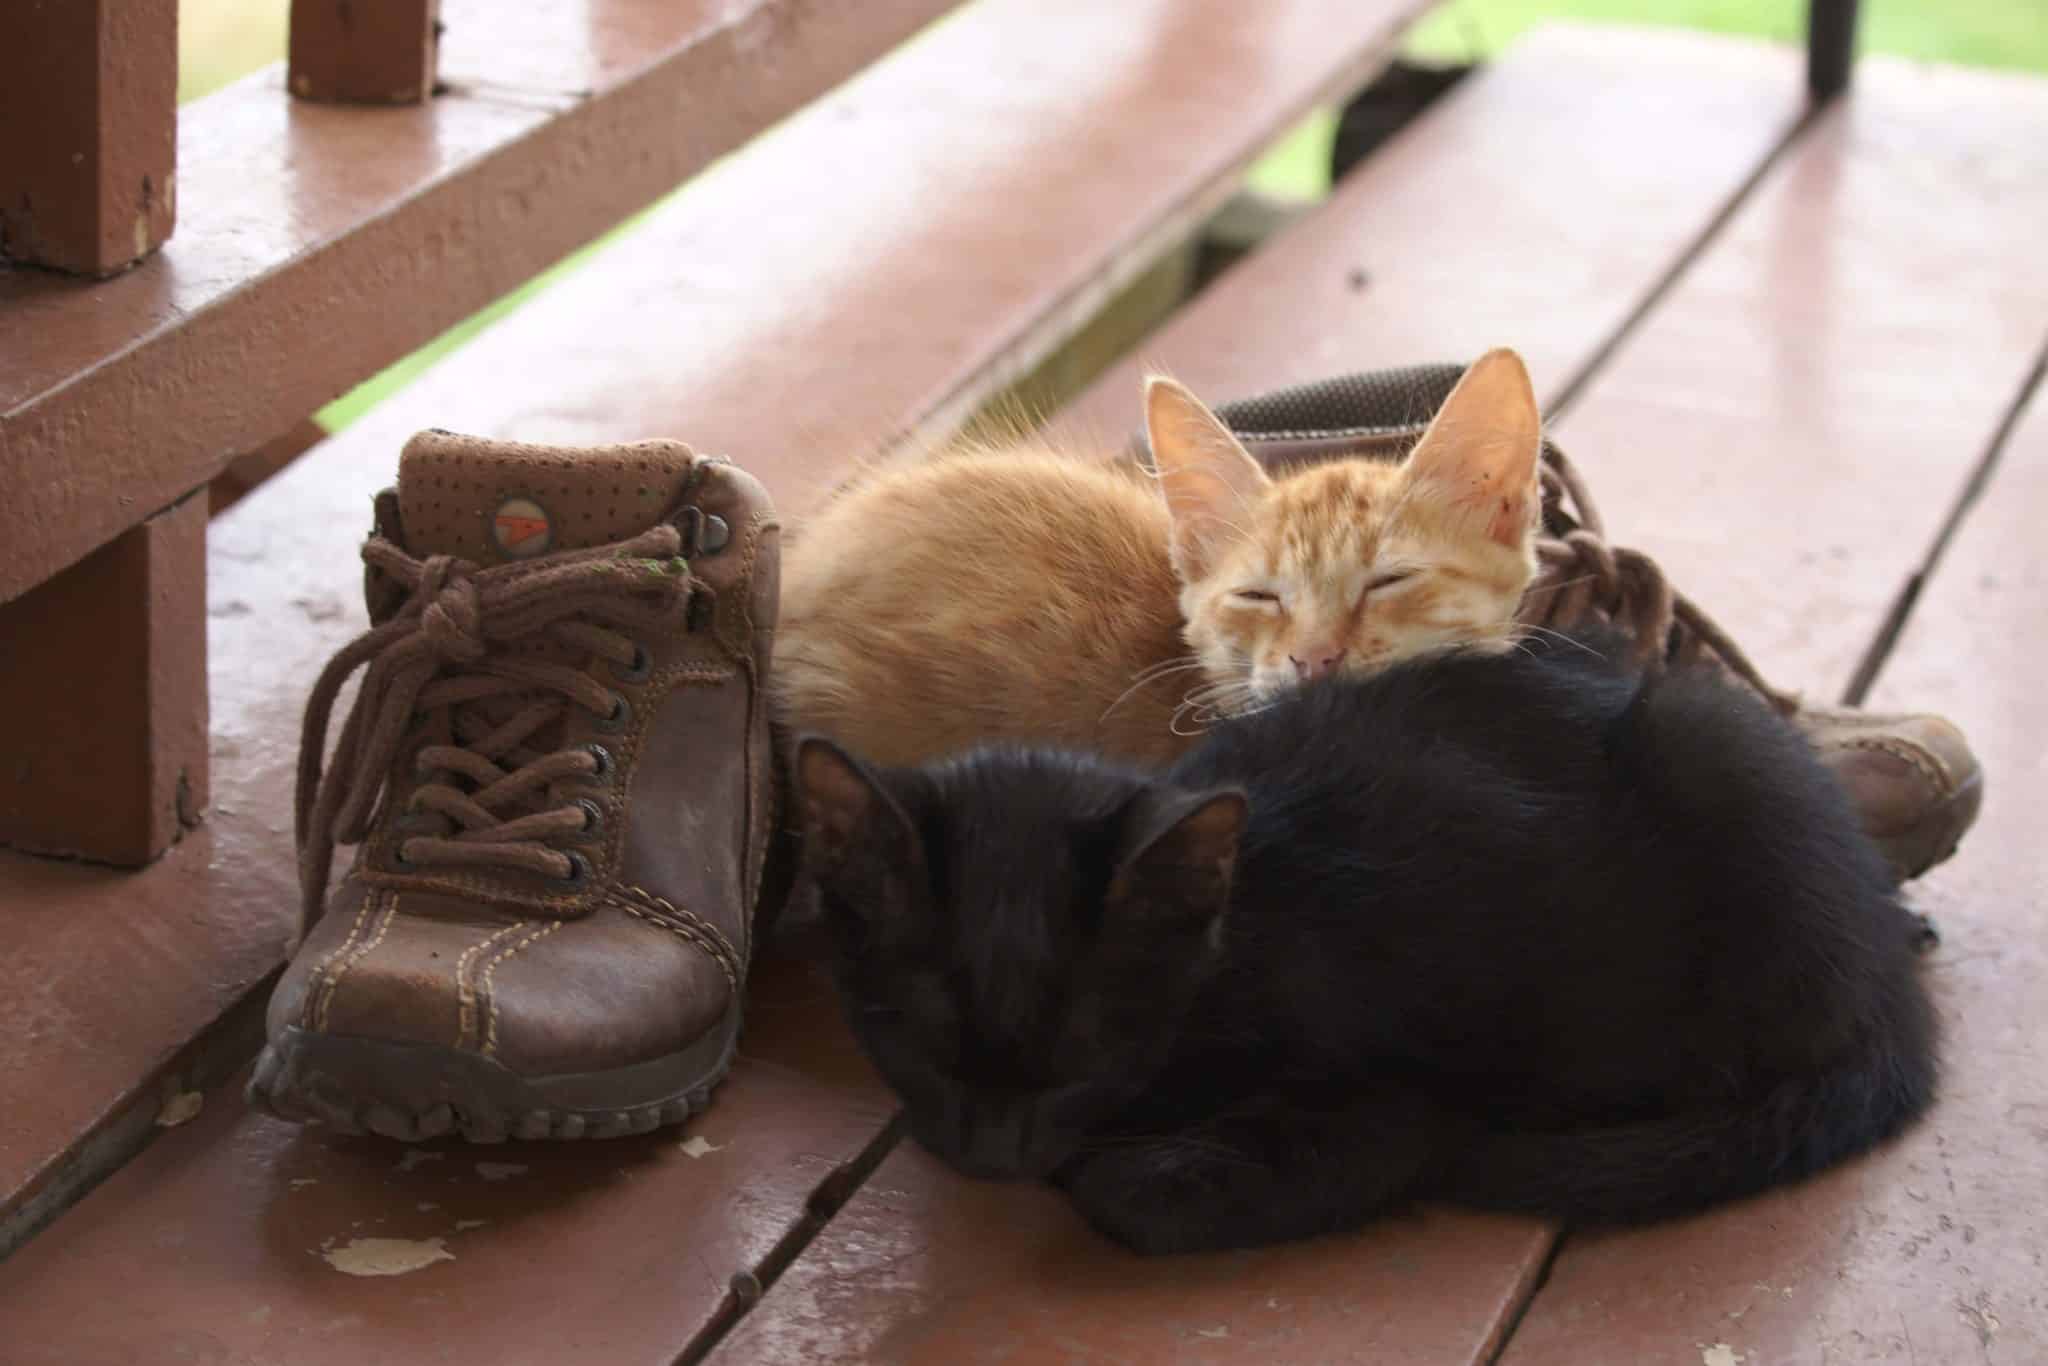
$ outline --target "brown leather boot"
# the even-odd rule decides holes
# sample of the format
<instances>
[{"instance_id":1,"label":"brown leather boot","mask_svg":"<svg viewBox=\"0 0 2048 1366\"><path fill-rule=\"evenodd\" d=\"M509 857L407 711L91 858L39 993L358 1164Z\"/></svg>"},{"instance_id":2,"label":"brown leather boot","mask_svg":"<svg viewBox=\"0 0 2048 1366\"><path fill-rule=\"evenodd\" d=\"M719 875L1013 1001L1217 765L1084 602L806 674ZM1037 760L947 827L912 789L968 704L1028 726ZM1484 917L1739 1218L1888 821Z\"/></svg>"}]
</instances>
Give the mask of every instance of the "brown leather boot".
<instances>
[{"instance_id":1,"label":"brown leather boot","mask_svg":"<svg viewBox=\"0 0 2048 1366\"><path fill-rule=\"evenodd\" d=\"M329 663L309 701L300 762L298 828L309 929L273 997L250 1097L280 1115L409 1141L455 1132L475 1141L614 1136L684 1120L726 1072L736 1040L773 801L764 681L778 601L778 524L765 490L744 472L670 441L577 450L510 445L428 431L406 445L396 490L381 494L364 556L372 628ZM346 678L367 667L325 773L321 766L329 713ZM326 897L334 844L359 844L354 866Z\"/></svg>"},{"instance_id":2,"label":"brown leather boot","mask_svg":"<svg viewBox=\"0 0 2048 1366\"><path fill-rule=\"evenodd\" d=\"M1567 457L1546 441L1543 456L1545 536L1541 543L1542 573L1526 599L1522 616L1531 626L1561 628L1593 619L1623 628L1636 640L1646 666L1705 656L1725 666L1799 726L1859 809L1864 826L1903 882L1948 859L1976 818L1984 792L1981 768L1958 727L1935 715L1869 714L1858 709L1814 707L1768 684L1725 632L1670 584L1648 555L1609 544L1593 498ZM1343 376L1245 399L1217 409L1255 457L1275 467L1352 456L1402 457L1464 371L1462 366L1438 365ZM1145 460L1142 436L1133 448L1134 459Z\"/></svg>"}]
</instances>

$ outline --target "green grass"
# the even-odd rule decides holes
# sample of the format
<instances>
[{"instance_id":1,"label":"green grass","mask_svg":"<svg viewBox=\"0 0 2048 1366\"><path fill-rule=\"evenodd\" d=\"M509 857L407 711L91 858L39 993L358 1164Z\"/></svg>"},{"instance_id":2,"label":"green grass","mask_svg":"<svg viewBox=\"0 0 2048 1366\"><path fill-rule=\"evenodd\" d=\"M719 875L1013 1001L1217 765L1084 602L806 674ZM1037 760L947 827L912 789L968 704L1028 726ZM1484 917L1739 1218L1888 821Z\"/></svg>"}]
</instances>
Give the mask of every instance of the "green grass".
<instances>
[{"instance_id":1,"label":"green grass","mask_svg":"<svg viewBox=\"0 0 2048 1366\"><path fill-rule=\"evenodd\" d=\"M1423 60L1468 61L1494 56L1531 25L1557 18L1681 27L1794 42L1803 41L1806 6L1803 0L1449 0L1424 20L1410 36L1408 50ZM2039 0L1864 0L1859 37L1862 50L1941 62L2048 72L2048 5Z\"/></svg>"},{"instance_id":2,"label":"green grass","mask_svg":"<svg viewBox=\"0 0 2048 1366\"><path fill-rule=\"evenodd\" d=\"M1684 27L1793 42L1802 40L1806 0L1446 0L1409 35L1405 52L1420 61L1477 62L1496 56L1528 28L1558 18ZM2048 73L2048 0L1864 0L1860 50L1942 62ZM180 0L180 100L196 98L283 56L289 0ZM637 216L444 333L440 337L319 411L315 419L331 432L344 426L552 283L574 272L592 251L639 221ZM1327 164L1336 122L1335 111L1320 111L1298 126L1251 169L1248 183L1265 193L1308 200L1328 190Z\"/></svg>"}]
</instances>

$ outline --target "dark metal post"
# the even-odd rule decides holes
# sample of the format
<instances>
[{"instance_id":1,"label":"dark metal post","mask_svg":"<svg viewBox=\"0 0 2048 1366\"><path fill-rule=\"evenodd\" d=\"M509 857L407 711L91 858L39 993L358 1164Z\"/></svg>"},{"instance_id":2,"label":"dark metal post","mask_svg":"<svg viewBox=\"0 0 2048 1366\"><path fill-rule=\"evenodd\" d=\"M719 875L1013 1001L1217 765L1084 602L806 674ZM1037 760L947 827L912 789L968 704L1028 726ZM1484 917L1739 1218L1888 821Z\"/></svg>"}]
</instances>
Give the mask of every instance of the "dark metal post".
<instances>
[{"instance_id":1,"label":"dark metal post","mask_svg":"<svg viewBox=\"0 0 2048 1366\"><path fill-rule=\"evenodd\" d=\"M1810 98L1816 103L1825 102L1842 92L1849 83L1854 56L1859 0L1809 0L1808 81Z\"/></svg>"}]
</instances>

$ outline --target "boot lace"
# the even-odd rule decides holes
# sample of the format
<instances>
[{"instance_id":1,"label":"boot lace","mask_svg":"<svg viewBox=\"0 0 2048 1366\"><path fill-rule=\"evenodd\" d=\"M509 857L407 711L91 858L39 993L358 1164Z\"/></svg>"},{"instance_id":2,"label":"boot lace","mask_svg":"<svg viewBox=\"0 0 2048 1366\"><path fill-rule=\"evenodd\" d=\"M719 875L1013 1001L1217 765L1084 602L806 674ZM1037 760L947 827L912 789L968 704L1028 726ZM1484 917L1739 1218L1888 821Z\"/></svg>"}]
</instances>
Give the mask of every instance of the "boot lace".
<instances>
[{"instance_id":1,"label":"boot lace","mask_svg":"<svg viewBox=\"0 0 2048 1366\"><path fill-rule=\"evenodd\" d=\"M599 815L596 805L564 796L561 783L602 777L611 768L608 754L593 745L563 746L561 725L573 708L622 725L627 699L592 673L604 661L622 678L644 674L650 657L637 641L687 627L692 584L677 528L662 525L623 542L490 569L446 555L413 557L389 539L373 535L362 548L364 562L404 594L402 606L336 654L316 681L304 716L295 799L304 926L319 916L336 845L362 842L380 821L397 757L409 743L422 740L413 759L420 782L390 828L401 836L395 855L408 872L443 867L503 869L574 883L588 872L581 855L558 846L588 835ZM324 772L322 758L334 704L345 682L361 668L364 677Z\"/></svg>"},{"instance_id":2,"label":"boot lace","mask_svg":"<svg viewBox=\"0 0 2048 1366\"><path fill-rule=\"evenodd\" d=\"M1598 509L1573 463L1560 451L1546 442L1542 468L1545 534L1538 540L1539 577L1525 597L1519 618L1527 625L1562 629L1596 619L1625 632L1634 645L1636 665L1651 671L1708 657L1753 689L1780 713L1789 715L1800 707L1798 695L1772 687L1727 633L1709 615L1675 589L1652 558L1642 552L1608 543Z\"/></svg>"}]
</instances>

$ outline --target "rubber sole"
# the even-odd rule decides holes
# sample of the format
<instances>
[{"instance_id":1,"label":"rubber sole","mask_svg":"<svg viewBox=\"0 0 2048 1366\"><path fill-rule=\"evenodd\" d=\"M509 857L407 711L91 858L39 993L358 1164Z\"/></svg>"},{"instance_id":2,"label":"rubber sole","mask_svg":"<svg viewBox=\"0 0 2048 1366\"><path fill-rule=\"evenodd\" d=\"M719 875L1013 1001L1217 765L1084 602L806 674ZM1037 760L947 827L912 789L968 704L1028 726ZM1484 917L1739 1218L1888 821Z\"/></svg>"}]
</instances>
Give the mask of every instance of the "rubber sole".
<instances>
[{"instance_id":1,"label":"rubber sole","mask_svg":"<svg viewBox=\"0 0 2048 1366\"><path fill-rule=\"evenodd\" d=\"M442 1046L320 1033L290 1026L264 1047L245 1091L251 1104L287 1121L318 1124L343 1135L374 1134L408 1143L455 1135L475 1143L620 1137L680 1123L707 1106L713 1089L730 1068L740 1030L737 1009L723 1028L677 1054L620 1069L532 1078L520 1076L489 1056Z\"/></svg>"}]
</instances>

